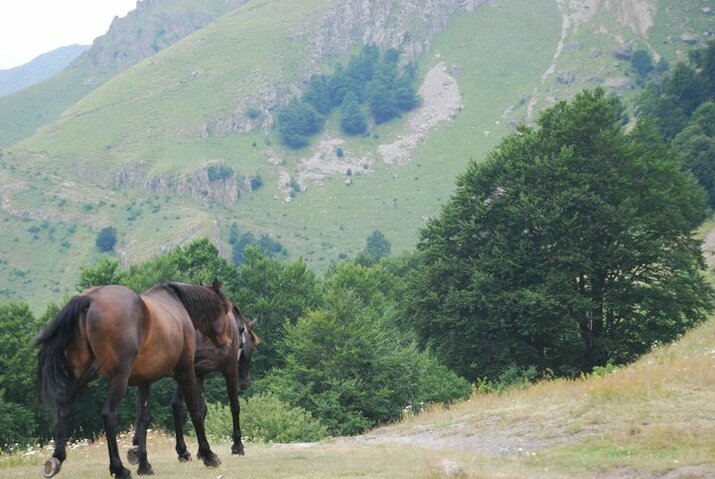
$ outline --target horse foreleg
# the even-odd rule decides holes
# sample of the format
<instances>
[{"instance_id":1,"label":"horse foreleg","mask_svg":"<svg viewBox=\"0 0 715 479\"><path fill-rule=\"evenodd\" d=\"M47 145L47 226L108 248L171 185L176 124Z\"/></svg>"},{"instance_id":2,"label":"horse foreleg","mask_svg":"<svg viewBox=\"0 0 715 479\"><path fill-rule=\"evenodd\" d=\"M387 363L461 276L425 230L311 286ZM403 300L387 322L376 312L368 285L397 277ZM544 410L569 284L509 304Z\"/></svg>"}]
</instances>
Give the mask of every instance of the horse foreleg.
<instances>
[{"instance_id":1,"label":"horse foreleg","mask_svg":"<svg viewBox=\"0 0 715 479\"><path fill-rule=\"evenodd\" d=\"M128 367L126 371L109 379L109 392L108 397L101 411L101 415L105 431L109 455L109 467L110 473L120 479L126 479L131 478L131 472L123 466L119 453L116 438L116 433L118 418L117 411L126 391L128 376Z\"/></svg>"},{"instance_id":2,"label":"horse foreleg","mask_svg":"<svg viewBox=\"0 0 715 479\"><path fill-rule=\"evenodd\" d=\"M197 457L203 460L205 466L214 467L220 465L221 461L211 450L205 433L204 422L206 411L205 403L200 386L193 369L193 364L191 364L187 371L177 376L196 434L197 439L199 446Z\"/></svg>"},{"instance_id":3,"label":"horse foreleg","mask_svg":"<svg viewBox=\"0 0 715 479\"><path fill-rule=\"evenodd\" d=\"M233 438L232 454L245 455L244 446L241 439L240 418L240 405L238 395L238 371L236 370L224 373L232 418L233 425L232 440Z\"/></svg>"},{"instance_id":4,"label":"horse foreleg","mask_svg":"<svg viewBox=\"0 0 715 479\"><path fill-rule=\"evenodd\" d=\"M184 403L180 388L178 386L172 398L171 405L172 413L175 429L175 436L176 444L175 448L180 462L186 462L191 460L191 454L188 450L183 435L183 423L184 419L183 412L183 405Z\"/></svg>"}]
</instances>

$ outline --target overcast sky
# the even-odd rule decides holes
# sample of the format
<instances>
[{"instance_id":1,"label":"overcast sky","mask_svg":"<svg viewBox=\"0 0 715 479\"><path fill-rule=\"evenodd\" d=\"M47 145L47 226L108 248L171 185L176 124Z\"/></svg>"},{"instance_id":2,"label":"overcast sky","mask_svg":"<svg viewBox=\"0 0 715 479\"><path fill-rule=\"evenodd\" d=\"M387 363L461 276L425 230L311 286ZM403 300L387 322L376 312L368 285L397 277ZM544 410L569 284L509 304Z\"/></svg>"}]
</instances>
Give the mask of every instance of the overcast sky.
<instances>
[{"instance_id":1,"label":"overcast sky","mask_svg":"<svg viewBox=\"0 0 715 479\"><path fill-rule=\"evenodd\" d=\"M122 17L135 8L137 0L0 0L0 69L12 68L28 62L41 54L63 46L75 44L90 45L95 38L105 34L115 16Z\"/></svg>"}]
</instances>

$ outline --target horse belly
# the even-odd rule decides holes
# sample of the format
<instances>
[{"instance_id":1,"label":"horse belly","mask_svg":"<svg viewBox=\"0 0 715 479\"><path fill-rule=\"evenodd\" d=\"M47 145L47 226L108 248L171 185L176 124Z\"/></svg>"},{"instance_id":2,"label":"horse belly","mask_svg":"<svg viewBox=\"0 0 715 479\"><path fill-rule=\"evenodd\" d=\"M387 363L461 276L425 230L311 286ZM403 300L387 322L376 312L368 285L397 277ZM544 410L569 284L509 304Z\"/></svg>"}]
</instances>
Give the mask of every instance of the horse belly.
<instances>
[{"instance_id":1,"label":"horse belly","mask_svg":"<svg viewBox=\"0 0 715 479\"><path fill-rule=\"evenodd\" d=\"M129 380L129 385L135 385L155 381L164 377L169 377L173 376L174 366L178 360L178 355L162 354L143 355L139 354L133 364Z\"/></svg>"}]
</instances>

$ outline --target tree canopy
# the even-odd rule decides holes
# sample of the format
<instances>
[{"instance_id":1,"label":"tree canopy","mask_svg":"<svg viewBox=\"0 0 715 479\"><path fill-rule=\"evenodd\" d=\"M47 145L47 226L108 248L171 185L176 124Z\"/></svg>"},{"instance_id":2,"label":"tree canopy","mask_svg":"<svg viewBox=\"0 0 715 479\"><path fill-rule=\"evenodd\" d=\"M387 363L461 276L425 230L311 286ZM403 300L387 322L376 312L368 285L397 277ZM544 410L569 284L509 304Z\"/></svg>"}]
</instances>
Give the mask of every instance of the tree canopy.
<instances>
[{"instance_id":1,"label":"tree canopy","mask_svg":"<svg viewBox=\"0 0 715 479\"><path fill-rule=\"evenodd\" d=\"M631 360L659 342L670 341L701 320L712 307L712 291L700 274L703 263L698 242L690 235L705 217L703 192L682 168L678 156L645 121L626 133L623 105L600 89L580 93L571 103L561 102L542 113L535 128L523 127L503 140L484 162L472 162L457 182L457 190L438 215L422 231L418 247L423 261L412 283L409 316L426 344L431 345L447 365L468 378L495 377L508 368L550 370L557 374L573 375L610 362L618 363Z\"/></svg>"}]
</instances>

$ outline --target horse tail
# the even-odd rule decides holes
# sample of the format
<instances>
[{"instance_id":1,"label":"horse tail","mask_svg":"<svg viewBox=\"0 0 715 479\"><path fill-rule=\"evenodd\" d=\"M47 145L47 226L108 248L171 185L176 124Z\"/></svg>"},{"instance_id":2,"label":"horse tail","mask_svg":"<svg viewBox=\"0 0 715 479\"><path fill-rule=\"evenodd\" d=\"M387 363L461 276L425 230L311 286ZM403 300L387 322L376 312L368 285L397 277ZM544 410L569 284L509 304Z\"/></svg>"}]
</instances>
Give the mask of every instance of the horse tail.
<instances>
[{"instance_id":1,"label":"horse tail","mask_svg":"<svg viewBox=\"0 0 715 479\"><path fill-rule=\"evenodd\" d=\"M38 361L38 383L43 399L51 404L55 402L59 394L65 390L72 380L72 370L66 352L71 342L78 334L77 326L80 318L88 309L92 301L90 297L77 295L73 297L49 324L40 331L35 339L35 345L39 348Z\"/></svg>"}]
</instances>

